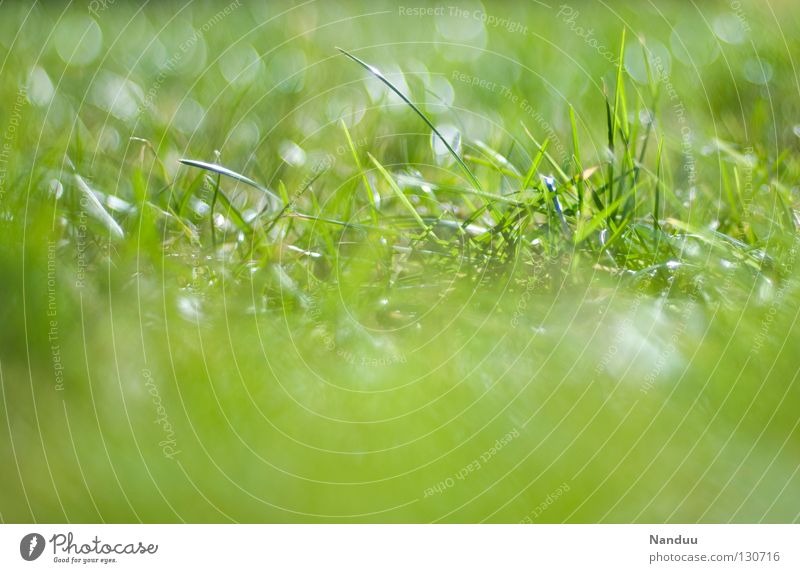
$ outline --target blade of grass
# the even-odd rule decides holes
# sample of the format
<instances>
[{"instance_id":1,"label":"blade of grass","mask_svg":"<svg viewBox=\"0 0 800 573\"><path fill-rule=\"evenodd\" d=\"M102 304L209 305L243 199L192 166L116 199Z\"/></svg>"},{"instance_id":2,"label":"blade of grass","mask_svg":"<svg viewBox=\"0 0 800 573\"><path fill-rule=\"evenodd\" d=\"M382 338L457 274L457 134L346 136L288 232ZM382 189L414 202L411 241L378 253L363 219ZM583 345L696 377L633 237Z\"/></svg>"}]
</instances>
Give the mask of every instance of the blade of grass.
<instances>
[{"instance_id":1,"label":"blade of grass","mask_svg":"<svg viewBox=\"0 0 800 573\"><path fill-rule=\"evenodd\" d=\"M781 207L781 213L784 219L785 224L787 227L787 231L793 234L796 230L796 225L790 204L792 203L791 196L791 192L783 185L779 182L776 181L772 184L775 189L775 196Z\"/></svg>"},{"instance_id":2,"label":"blade of grass","mask_svg":"<svg viewBox=\"0 0 800 573\"><path fill-rule=\"evenodd\" d=\"M562 230L565 236L569 236L569 229L558 198L557 191L553 177L544 177L545 188L548 189L552 194L552 201L556 212L560 220Z\"/></svg>"},{"instance_id":3,"label":"blade of grass","mask_svg":"<svg viewBox=\"0 0 800 573\"><path fill-rule=\"evenodd\" d=\"M189 201L197 192L202 186L205 180L204 172L198 172L197 176L190 182L186 190L177 201L175 208L176 213L178 216L182 216ZM173 183L174 186L177 183ZM172 192L174 195L174 190Z\"/></svg>"},{"instance_id":4,"label":"blade of grass","mask_svg":"<svg viewBox=\"0 0 800 573\"><path fill-rule=\"evenodd\" d=\"M406 103L428 126L433 132L442 142L464 172L474 186L481 191L481 185L475 176L460 156L421 110L404 94L375 67L369 64L352 54L341 48L336 47L340 52L363 67L377 78L388 87Z\"/></svg>"},{"instance_id":5,"label":"blade of grass","mask_svg":"<svg viewBox=\"0 0 800 573\"><path fill-rule=\"evenodd\" d=\"M580 153L577 127L574 110L573 106L569 105L569 112L572 132L573 148L573 157L578 175L583 172ZM584 185L582 177L578 177L577 184L578 201L577 210L577 216L579 223L580 221L583 204L584 192Z\"/></svg>"},{"instance_id":6,"label":"blade of grass","mask_svg":"<svg viewBox=\"0 0 800 573\"><path fill-rule=\"evenodd\" d=\"M633 190L629 190L627 193L619 197L612 203L607 206L604 210L597 213L588 221L582 227L580 231L575 233L575 243L578 244L584 240L596 229L606 221L609 214L615 210L629 197Z\"/></svg>"},{"instance_id":7,"label":"blade of grass","mask_svg":"<svg viewBox=\"0 0 800 573\"><path fill-rule=\"evenodd\" d=\"M656 178L654 194L653 223L653 229L656 234L658 234L660 230L660 225L659 221L660 217L660 206L661 184L662 157L663 147L663 139L660 139L658 147L656 169Z\"/></svg>"},{"instance_id":8,"label":"blade of grass","mask_svg":"<svg viewBox=\"0 0 800 573\"><path fill-rule=\"evenodd\" d=\"M743 207L744 212L740 219L740 225L751 244L755 244L757 239L750 223L746 220L749 214L746 206L747 204L742 191L742 186L737 166L735 164L733 168L735 185L739 202Z\"/></svg>"},{"instance_id":9,"label":"blade of grass","mask_svg":"<svg viewBox=\"0 0 800 573\"><path fill-rule=\"evenodd\" d=\"M221 165L207 162L182 158L179 162L186 165L202 169L226 176L250 186L260 191L281 205L282 203L281 199L273 192L260 185L251 179L241 174L231 170Z\"/></svg>"},{"instance_id":10,"label":"blade of grass","mask_svg":"<svg viewBox=\"0 0 800 573\"><path fill-rule=\"evenodd\" d=\"M369 158L389 184L390 187L400 201L424 230L426 234L430 234L434 239L438 241L438 239L416 210L407 197L399 187L392 177L375 157L368 153L367 154Z\"/></svg>"},{"instance_id":11,"label":"blade of grass","mask_svg":"<svg viewBox=\"0 0 800 573\"><path fill-rule=\"evenodd\" d=\"M169 182L170 180L166 167L158 155L154 146L148 139L134 136L128 138L132 141L143 144L143 149L145 148L149 150L153 156L154 159L159 166L160 174L162 178L165 182ZM141 160L143 164L144 158L142 154Z\"/></svg>"},{"instance_id":12,"label":"blade of grass","mask_svg":"<svg viewBox=\"0 0 800 573\"><path fill-rule=\"evenodd\" d=\"M609 165L608 170L607 205L613 203L614 193L614 164L616 152L615 151L615 137L619 124L619 112L620 102L624 103L624 79L623 75L624 67L624 56L626 29L627 28L623 27L621 38L620 50L617 65L616 82L615 89L613 111L607 97L606 100L606 108L608 128ZM613 212L608 214L613 217ZM624 134L626 130L622 130Z\"/></svg>"},{"instance_id":13,"label":"blade of grass","mask_svg":"<svg viewBox=\"0 0 800 573\"><path fill-rule=\"evenodd\" d=\"M247 222L237 208L232 204L230 200L221 188L222 187L217 186L217 193L218 201L227 212L228 216L240 230L248 234L252 233L253 229ZM207 180L210 185L216 185L216 181L209 176L208 175ZM213 227L213 220L212 222L212 229Z\"/></svg>"},{"instance_id":14,"label":"blade of grass","mask_svg":"<svg viewBox=\"0 0 800 573\"><path fill-rule=\"evenodd\" d=\"M600 251L601 253L607 251L616 240L621 237L623 233L626 229L631 220L630 216L623 220L617 228L601 247Z\"/></svg>"},{"instance_id":15,"label":"blade of grass","mask_svg":"<svg viewBox=\"0 0 800 573\"><path fill-rule=\"evenodd\" d=\"M526 134L531 140L537 148L538 151L541 152L562 180L563 183L570 183L571 179L561 168L549 153L538 142L524 123L521 123L522 127Z\"/></svg>"},{"instance_id":16,"label":"blade of grass","mask_svg":"<svg viewBox=\"0 0 800 573\"><path fill-rule=\"evenodd\" d=\"M730 215L735 225L741 226L741 216L739 212L737 200L733 193L733 189L725 162L720 161L720 172L723 190L724 190L728 200L728 205L730 209ZM735 164L733 167L734 172L737 170Z\"/></svg>"},{"instance_id":17,"label":"blade of grass","mask_svg":"<svg viewBox=\"0 0 800 573\"><path fill-rule=\"evenodd\" d=\"M609 154L609 158L607 172L606 195L605 205L610 204L613 200L614 162L614 157L615 153L614 148L614 123L612 117L611 107L607 93L605 97L605 102L607 126L607 146Z\"/></svg>"},{"instance_id":18,"label":"blade of grass","mask_svg":"<svg viewBox=\"0 0 800 573\"><path fill-rule=\"evenodd\" d=\"M461 195L471 195L501 203L516 205L521 203L521 199L510 196L500 195L484 191L478 191L471 188L464 188L451 185L434 183L406 175L401 175L397 176L401 182L407 185L413 185L421 188L422 184L440 193L447 193Z\"/></svg>"},{"instance_id":19,"label":"blade of grass","mask_svg":"<svg viewBox=\"0 0 800 573\"><path fill-rule=\"evenodd\" d=\"M111 237L115 239L124 239L124 231L114 218L108 212L103 206L93 191L83 178L77 171L71 159L67 156L66 160L67 164L72 171L73 179L78 189L86 201L87 209L92 216L98 221L103 224L109 232Z\"/></svg>"},{"instance_id":20,"label":"blade of grass","mask_svg":"<svg viewBox=\"0 0 800 573\"><path fill-rule=\"evenodd\" d=\"M615 92L614 115L614 131L619 127L626 138L629 130L627 115L627 107L624 88L624 58L626 35L626 28L623 27L621 38L620 49L617 70ZM622 118L621 125L618 124L621 112Z\"/></svg>"},{"instance_id":21,"label":"blade of grass","mask_svg":"<svg viewBox=\"0 0 800 573\"><path fill-rule=\"evenodd\" d=\"M322 223L365 232L371 231L394 236L400 236L403 234L400 230L389 227L380 227L359 223L346 222L334 219L297 212L289 212L284 216L291 218Z\"/></svg>"},{"instance_id":22,"label":"blade of grass","mask_svg":"<svg viewBox=\"0 0 800 573\"><path fill-rule=\"evenodd\" d=\"M270 221L265 228L264 233L268 236L273 229L284 215L292 208L293 202L288 198L288 194L286 191L285 185L283 181L279 181L279 188L281 192L281 196L285 198L284 205L281 209Z\"/></svg>"},{"instance_id":23,"label":"blade of grass","mask_svg":"<svg viewBox=\"0 0 800 573\"><path fill-rule=\"evenodd\" d=\"M527 173L521 188L522 191L528 189L530 183L535 175L544 156L549 143L549 138L546 138L542 144Z\"/></svg>"},{"instance_id":24,"label":"blade of grass","mask_svg":"<svg viewBox=\"0 0 800 573\"><path fill-rule=\"evenodd\" d=\"M519 178L518 174L509 169L504 168L498 165L490 159L468 154L463 157L468 161L486 167L495 171L503 176L511 178Z\"/></svg>"},{"instance_id":25,"label":"blade of grass","mask_svg":"<svg viewBox=\"0 0 800 573\"><path fill-rule=\"evenodd\" d=\"M375 194L366 173L363 169L354 144L348 129L344 120L341 120L340 124L344 133L350 150L357 168L364 184L369 204L370 203L373 222L376 224L378 223L378 208L375 199Z\"/></svg>"},{"instance_id":26,"label":"blade of grass","mask_svg":"<svg viewBox=\"0 0 800 573\"><path fill-rule=\"evenodd\" d=\"M697 227L687 222L672 218L667 218L665 222L670 226L684 232L714 248L718 249L723 252L728 256L738 259L742 261L753 269L760 270L764 260L772 262L768 256L764 256L763 252L753 248L745 243L718 231L711 231Z\"/></svg>"}]
</instances>

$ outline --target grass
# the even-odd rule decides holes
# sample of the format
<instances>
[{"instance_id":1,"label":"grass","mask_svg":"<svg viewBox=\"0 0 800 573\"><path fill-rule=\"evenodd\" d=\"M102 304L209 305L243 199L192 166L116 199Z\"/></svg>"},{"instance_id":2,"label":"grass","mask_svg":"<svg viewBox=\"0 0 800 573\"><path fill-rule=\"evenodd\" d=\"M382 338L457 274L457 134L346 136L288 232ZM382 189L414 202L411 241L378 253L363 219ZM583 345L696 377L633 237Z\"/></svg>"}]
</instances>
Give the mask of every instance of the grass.
<instances>
[{"instance_id":1,"label":"grass","mask_svg":"<svg viewBox=\"0 0 800 573\"><path fill-rule=\"evenodd\" d=\"M797 9L777 2L771 16L746 3L740 14L724 4L653 9L620 3L621 21L600 6L573 7L574 19L543 7L498 6L492 9L529 29L515 32L453 17L410 20L388 5L252 7L115 5L92 17L76 7L2 5L0 53L3 137L0 240L0 389L2 394L0 513L4 521L502 521L589 522L798 521L798 363L791 352L798 339L797 205L798 153L794 39L764 31L797 19ZM706 19L707 30L681 36L680 23ZM574 27L594 25L594 45Z\"/></svg>"}]
</instances>

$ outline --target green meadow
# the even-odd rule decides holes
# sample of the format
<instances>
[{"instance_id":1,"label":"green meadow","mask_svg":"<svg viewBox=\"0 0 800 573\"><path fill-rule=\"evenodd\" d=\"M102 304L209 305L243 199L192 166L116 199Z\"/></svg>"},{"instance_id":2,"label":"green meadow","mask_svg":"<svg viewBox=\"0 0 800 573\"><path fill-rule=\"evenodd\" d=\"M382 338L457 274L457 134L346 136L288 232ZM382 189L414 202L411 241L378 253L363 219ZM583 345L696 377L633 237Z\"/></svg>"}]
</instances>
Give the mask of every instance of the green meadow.
<instances>
[{"instance_id":1,"label":"green meadow","mask_svg":"<svg viewBox=\"0 0 800 573\"><path fill-rule=\"evenodd\" d=\"M794 2L516 2L395 5L387 2L94 2L0 4L0 522L70 522L794 522L800 520L800 359L800 260L800 83L796 61L800 10Z\"/></svg>"}]
</instances>

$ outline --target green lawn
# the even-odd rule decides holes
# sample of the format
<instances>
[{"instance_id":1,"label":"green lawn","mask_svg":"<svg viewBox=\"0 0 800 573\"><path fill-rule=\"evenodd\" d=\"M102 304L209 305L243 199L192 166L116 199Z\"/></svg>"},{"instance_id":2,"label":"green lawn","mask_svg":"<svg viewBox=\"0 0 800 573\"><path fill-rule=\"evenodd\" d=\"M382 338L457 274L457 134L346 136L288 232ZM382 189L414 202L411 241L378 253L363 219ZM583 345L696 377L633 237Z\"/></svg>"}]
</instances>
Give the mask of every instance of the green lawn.
<instances>
[{"instance_id":1,"label":"green lawn","mask_svg":"<svg viewBox=\"0 0 800 573\"><path fill-rule=\"evenodd\" d=\"M799 359L800 251L800 84L795 61L800 11L793 2L468 3L397 6L390 3L94 2L84 5L0 3L0 394L0 522L431 522L794 522L800 519Z\"/></svg>"}]
</instances>

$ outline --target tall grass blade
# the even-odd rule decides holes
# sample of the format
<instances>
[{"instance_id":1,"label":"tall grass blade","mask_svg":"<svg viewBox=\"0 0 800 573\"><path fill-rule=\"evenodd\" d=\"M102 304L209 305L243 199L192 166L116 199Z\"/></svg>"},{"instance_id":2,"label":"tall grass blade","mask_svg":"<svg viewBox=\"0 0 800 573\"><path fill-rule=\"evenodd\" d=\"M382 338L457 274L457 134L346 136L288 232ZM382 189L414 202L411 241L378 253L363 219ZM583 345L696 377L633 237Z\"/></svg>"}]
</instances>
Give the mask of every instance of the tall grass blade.
<instances>
[{"instance_id":1,"label":"tall grass blade","mask_svg":"<svg viewBox=\"0 0 800 573\"><path fill-rule=\"evenodd\" d=\"M388 87L410 107L428 126L433 132L442 142L472 183L480 190L481 186L478 180L457 152L453 148L447 140L421 110L404 94L376 68L343 49L336 47L340 52L363 67L377 78Z\"/></svg>"},{"instance_id":2,"label":"tall grass blade","mask_svg":"<svg viewBox=\"0 0 800 573\"><path fill-rule=\"evenodd\" d=\"M521 190L523 191L528 189L531 181L532 181L545 154L550 140L547 137L542 144L530 168L527 173L522 185Z\"/></svg>"},{"instance_id":3,"label":"tall grass blade","mask_svg":"<svg viewBox=\"0 0 800 573\"><path fill-rule=\"evenodd\" d=\"M581 175L583 171L580 153L578 135L574 109L570 104L569 111L572 132L573 146L573 156L578 175L576 187L577 186L578 199L577 212L578 220L580 220L583 205L584 191L583 177Z\"/></svg>"},{"instance_id":4,"label":"tall grass blade","mask_svg":"<svg viewBox=\"0 0 800 573\"><path fill-rule=\"evenodd\" d=\"M653 228L656 233L658 233L660 229L660 207L661 185L662 156L663 148L663 139L660 139L658 147L656 169L656 178L654 194L653 223Z\"/></svg>"},{"instance_id":5,"label":"tall grass blade","mask_svg":"<svg viewBox=\"0 0 800 573\"><path fill-rule=\"evenodd\" d=\"M375 198L375 193L371 185L366 173L363 169L354 144L348 129L344 120L341 120L341 126L346 138L350 150L357 168L361 176L365 189L369 203L371 207L373 221L377 224L378 220L378 207Z\"/></svg>"},{"instance_id":6,"label":"tall grass blade","mask_svg":"<svg viewBox=\"0 0 800 573\"><path fill-rule=\"evenodd\" d=\"M627 137L628 131L627 107L624 88L624 59L626 35L626 28L623 27L621 38L620 49L617 70L615 92L614 115L614 132L620 126L623 134ZM621 115L621 125L619 124L620 120Z\"/></svg>"}]
</instances>

